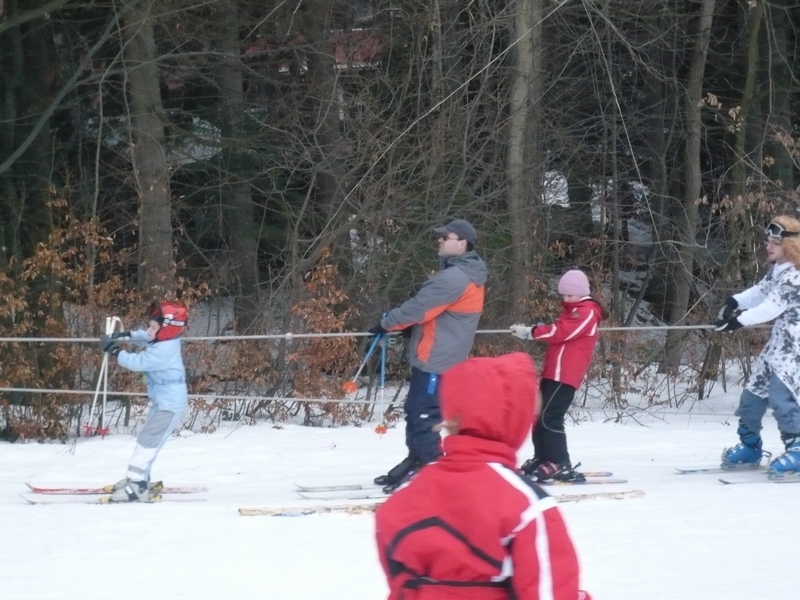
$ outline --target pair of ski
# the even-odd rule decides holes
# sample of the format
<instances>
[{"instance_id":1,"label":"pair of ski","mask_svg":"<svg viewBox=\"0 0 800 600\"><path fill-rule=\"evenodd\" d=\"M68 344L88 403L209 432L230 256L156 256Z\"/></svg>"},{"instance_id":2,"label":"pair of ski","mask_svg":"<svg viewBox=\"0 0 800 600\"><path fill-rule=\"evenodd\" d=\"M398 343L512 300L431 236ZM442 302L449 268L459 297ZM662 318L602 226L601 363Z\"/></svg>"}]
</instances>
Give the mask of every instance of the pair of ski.
<instances>
[{"instance_id":1,"label":"pair of ski","mask_svg":"<svg viewBox=\"0 0 800 600\"><path fill-rule=\"evenodd\" d=\"M131 504L127 502L111 502L109 494L113 492L114 485L100 486L60 484L42 484L26 483L31 492L20 494L23 499L30 504ZM177 495L192 494L206 492L208 488L196 486L164 486L162 482L153 482L150 486L151 495L148 501L135 502L141 504L167 502L198 502L205 501L205 498L185 497L173 497Z\"/></svg>"},{"instance_id":2,"label":"pair of ski","mask_svg":"<svg viewBox=\"0 0 800 600\"><path fill-rule=\"evenodd\" d=\"M238 509L239 513L244 516L300 517L305 516L332 513L352 515L368 513L373 513L390 496L382 495L381 499L375 499L356 503L340 498L321 504L301 506L261 507L244 507ZM577 502L602 498L607 499L614 499L641 498L646 494L641 490L625 490L621 491L596 492L583 494L566 494L554 496L558 502Z\"/></svg>"},{"instance_id":3,"label":"pair of ski","mask_svg":"<svg viewBox=\"0 0 800 600\"><path fill-rule=\"evenodd\" d=\"M295 517L328 513L355 514L374 512L389 496L382 492L381 486L358 484L315 486L306 486L295 484L297 493L303 498L318 500L324 503L313 505L290 507L258 507L240 508L239 513L244 516L264 516ZM579 502L585 500L601 498L614 499L637 498L645 495L641 489L609 492L598 492L582 494L564 494L555 496L559 502ZM565 482L559 485L594 485L604 483L626 483L626 480L615 478L611 472L586 472L587 481L571 483Z\"/></svg>"},{"instance_id":4,"label":"pair of ski","mask_svg":"<svg viewBox=\"0 0 800 600\"><path fill-rule=\"evenodd\" d=\"M381 486L366 484L353 484L318 486L309 486L294 484L297 488L296 492L303 498L313 498L348 499L352 500L381 498L387 495L381 491ZM541 484L545 486L576 486L606 484L616 484L627 483L627 480L614 477L613 473L605 471L598 471L594 472L582 472L586 479L582 481L566 482L554 481Z\"/></svg>"},{"instance_id":5,"label":"pair of ski","mask_svg":"<svg viewBox=\"0 0 800 600\"><path fill-rule=\"evenodd\" d=\"M782 476L776 476L768 472L767 466L763 465L754 466L746 466L735 468L712 467L706 468L676 468L678 474L686 475L697 474L725 474L725 477L718 478L719 482L726 485L730 485L760 483L793 483L800 482L800 475L796 474L789 474Z\"/></svg>"}]
</instances>

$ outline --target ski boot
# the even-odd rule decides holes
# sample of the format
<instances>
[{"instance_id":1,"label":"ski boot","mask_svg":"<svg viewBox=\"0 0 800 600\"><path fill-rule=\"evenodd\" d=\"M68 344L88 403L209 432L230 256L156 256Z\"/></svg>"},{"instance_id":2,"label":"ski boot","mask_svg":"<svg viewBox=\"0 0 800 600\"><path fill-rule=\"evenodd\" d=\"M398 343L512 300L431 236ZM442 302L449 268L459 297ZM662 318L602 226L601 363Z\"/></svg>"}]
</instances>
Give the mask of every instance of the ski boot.
<instances>
[{"instance_id":1,"label":"ski boot","mask_svg":"<svg viewBox=\"0 0 800 600\"><path fill-rule=\"evenodd\" d=\"M800 435L794 434L781 434L785 445L785 452L770 463L768 477L777 480L791 480L800 479Z\"/></svg>"},{"instance_id":2,"label":"ski boot","mask_svg":"<svg viewBox=\"0 0 800 600\"><path fill-rule=\"evenodd\" d=\"M413 476L421 470L425 465L419 462L416 462L413 468L405 473L400 479L383 487L382 490L385 494L390 494L402 486L407 482L411 480Z\"/></svg>"},{"instance_id":3,"label":"ski boot","mask_svg":"<svg viewBox=\"0 0 800 600\"><path fill-rule=\"evenodd\" d=\"M519 471L525 475L530 476L545 462L541 460L534 456L523 463L520 468Z\"/></svg>"},{"instance_id":4,"label":"ski boot","mask_svg":"<svg viewBox=\"0 0 800 600\"><path fill-rule=\"evenodd\" d=\"M737 432L740 438L741 442L735 446L724 450L721 457L721 468L728 469L758 468L764 453L762 449L762 441L759 434L750 430L748 427L740 423Z\"/></svg>"},{"instance_id":5,"label":"ski boot","mask_svg":"<svg viewBox=\"0 0 800 600\"><path fill-rule=\"evenodd\" d=\"M536 483L579 483L587 481L585 476L575 470L581 463L576 464L574 468L569 464L560 464L550 461L541 464L530 476Z\"/></svg>"},{"instance_id":6,"label":"ski boot","mask_svg":"<svg viewBox=\"0 0 800 600\"><path fill-rule=\"evenodd\" d=\"M112 493L125 488L125 487L131 481L127 478L125 478L112 485L108 485L103 488L105 492ZM164 486L163 481L157 481L148 483L148 488L151 494L159 494L163 490Z\"/></svg>"},{"instance_id":7,"label":"ski boot","mask_svg":"<svg viewBox=\"0 0 800 600\"><path fill-rule=\"evenodd\" d=\"M416 469L418 463L417 459L409 455L391 469L387 474L378 476L374 479L374 483L379 486L390 486L395 485L409 477Z\"/></svg>"},{"instance_id":8,"label":"ski boot","mask_svg":"<svg viewBox=\"0 0 800 600\"><path fill-rule=\"evenodd\" d=\"M109 502L133 502L137 501L144 502L149 502L151 499L151 495L147 481L134 481L128 480L127 484L121 488L113 492L109 498Z\"/></svg>"}]
</instances>

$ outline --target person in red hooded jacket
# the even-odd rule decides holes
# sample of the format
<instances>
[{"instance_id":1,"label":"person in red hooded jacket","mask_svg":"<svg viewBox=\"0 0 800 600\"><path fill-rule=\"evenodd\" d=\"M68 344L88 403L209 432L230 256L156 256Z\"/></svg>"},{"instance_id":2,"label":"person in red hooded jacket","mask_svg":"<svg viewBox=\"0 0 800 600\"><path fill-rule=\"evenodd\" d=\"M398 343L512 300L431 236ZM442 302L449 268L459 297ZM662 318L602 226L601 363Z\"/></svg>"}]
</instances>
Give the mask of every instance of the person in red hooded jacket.
<instances>
[{"instance_id":1,"label":"person in red hooded jacket","mask_svg":"<svg viewBox=\"0 0 800 600\"><path fill-rule=\"evenodd\" d=\"M538 406L537 374L532 359L522 352L491 358L472 358L445 371L439 383L443 428L449 433L443 441L444 456L422 468L378 509L376 516L376 539L380 560L390 587L389 600L511 600L590 600L590 596L579 588L579 566L575 549L555 499L549 496L529 478L515 470L517 453L533 423Z\"/></svg>"},{"instance_id":2,"label":"person in red hooded jacket","mask_svg":"<svg viewBox=\"0 0 800 600\"><path fill-rule=\"evenodd\" d=\"M575 269L566 272L559 281L558 291L562 298L562 312L554 323L534 326L514 325L510 328L513 335L522 339L531 339L548 343L541 381L542 407L541 416L533 430L534 457L522 464L521 470L537 482L564 481L579 482L585 480L585 476L575 470L571 463L567 447L565 424L566 414L589 368L597 341L597 326L606 316L605 309L591 296L588 278L582 271Z\"/></svg>"}]
</instances>

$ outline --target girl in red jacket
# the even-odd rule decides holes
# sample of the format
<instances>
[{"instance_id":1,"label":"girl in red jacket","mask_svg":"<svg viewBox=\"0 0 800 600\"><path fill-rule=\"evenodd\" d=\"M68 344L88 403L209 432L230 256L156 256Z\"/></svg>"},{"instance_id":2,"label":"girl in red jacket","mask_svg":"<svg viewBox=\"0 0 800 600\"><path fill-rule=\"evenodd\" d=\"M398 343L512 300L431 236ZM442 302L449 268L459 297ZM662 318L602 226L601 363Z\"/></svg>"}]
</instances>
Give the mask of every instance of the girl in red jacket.
<instances>
[{"instance_id":1,"label":"girl in red jacket","mask_svg":"<svg viewBox=\"0 0 800 600\"><path fill-rule=\"evenodd\" d=\"M588 370L597 341L597 326L607 316L602 306L590 296L590 288L587 276L581 270L570 270L561 277L557 289L562 298L563 311L552 325L540 324L536 326L514 325L510 328L513 335L522 339L534 339L548 344L541 381L542 409L540 418L533 430L534 457L522 464L521 470L537 482L560 481L584 481L585 477L572 467L568 451L564 423L566 414Z\"/></svg>"},{"instance_id":2,"label":"girl in red jacket","mask_svg":"<svg viewBox=\"0 0 800 600\"><path fill-rule=\"evenodd\" d=\"M537 402L536 371L531 358L522 352L491 358L472 358L445 371L440 380L442 427L450 434L443 439L444 456L420 469L410 481L399 488L376 512L376 536L379 555L390 589L389 600L590 600L589 595L579 589L579 568L576 553L556 501L529 479L515 471L516 455L534 421Z\"/></svg>"}]
</instances>

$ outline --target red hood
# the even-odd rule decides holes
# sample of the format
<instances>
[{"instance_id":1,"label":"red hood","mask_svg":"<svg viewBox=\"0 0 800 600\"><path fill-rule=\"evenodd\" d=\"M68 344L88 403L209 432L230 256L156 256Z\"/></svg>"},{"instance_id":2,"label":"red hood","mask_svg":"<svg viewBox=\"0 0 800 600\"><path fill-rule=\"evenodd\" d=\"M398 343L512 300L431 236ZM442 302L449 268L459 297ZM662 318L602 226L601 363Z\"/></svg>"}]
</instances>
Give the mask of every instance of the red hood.
<instances>
[{"instance_id":1,"label":"red hood","mask_svg":"<svg viewBox=\"0 0 800 600\"><path fill-rule=\"evenodd\" d=\"M533 425L537 414L538 377L534 363L529 355L519 352L491 358L473 358L458 364L445 372L442 376L439 393L443 420L457 420L459 424L459 434L501 442L507 445L515 451L521 447Z\"/></svg>"}]
</instances>

